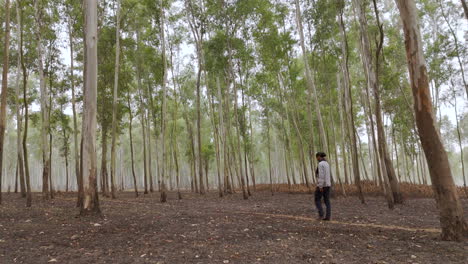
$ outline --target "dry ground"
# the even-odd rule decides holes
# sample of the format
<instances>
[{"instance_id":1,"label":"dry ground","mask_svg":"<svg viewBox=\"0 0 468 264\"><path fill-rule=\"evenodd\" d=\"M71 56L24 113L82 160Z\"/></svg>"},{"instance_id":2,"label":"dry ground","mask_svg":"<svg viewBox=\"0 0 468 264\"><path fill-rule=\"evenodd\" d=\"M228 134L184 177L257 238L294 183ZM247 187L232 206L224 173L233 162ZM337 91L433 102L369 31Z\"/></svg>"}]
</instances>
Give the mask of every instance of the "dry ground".
<instances>
[{"instance_id":1,"label":"dry ground","mask_svg":"<svg viewBox=\"0 0 468 264\"><path fill-rule=\"evenodd\" d=\"M447 242L439 240L439 226L434 199L410 199L403 205L391 211L386 208L385 200L380 197L369 198L364 206L355 197L339 197L332 200L333 210L333 222L317 222L312 195L279 193L273 196L267 191L255 192L248 201L243 200L240 193L220 198L213 192L203 197L195 194L183 193L184 199L179 201L174 193L170 193L168 203L159 204L159 194L155 193L134 198L133 193L119 193L117 200L101 199L103 218L84 218L77 215L74 194L59 194L54 200L42 202L39 195L34 195L33 208L24 208L25 201L16 194L4 194L4 203L0 208L0 263L232 263L468 263L468 242ZM465 216L468 220L468 200L463 200Z\"/></svg>"}]
</instances>

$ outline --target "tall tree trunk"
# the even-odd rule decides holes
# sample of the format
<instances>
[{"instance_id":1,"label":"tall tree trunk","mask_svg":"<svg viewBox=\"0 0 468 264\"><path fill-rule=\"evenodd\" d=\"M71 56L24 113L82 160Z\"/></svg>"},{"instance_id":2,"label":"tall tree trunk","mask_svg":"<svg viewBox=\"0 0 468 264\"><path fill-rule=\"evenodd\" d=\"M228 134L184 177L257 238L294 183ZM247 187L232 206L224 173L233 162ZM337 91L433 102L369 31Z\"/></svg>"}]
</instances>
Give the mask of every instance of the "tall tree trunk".
<instances>
[{"instance_id":1,"label":"tall tree trunk","mask_svg":"<svg viewBox=\"0 0 468 264\"><path fill-rule=\"evenodd\" d=\"M273 197L274 193L273 184L272 171L271 152L271 145L270 130L269 117L268 112L266 112L266 116L267 136L267 144L268 160L269 172L270 188L271 194Z\"/></svg>"},{"instance_id":2,"label":"tall tree trunk","mask_svg":"<svg viewBox=\"0 0 468 264\"><path fill-rule=\"evenodd\" d=\"M402 203L401 195L392 163L388 155L385 136L383 128L382 116L380 103L379 84L379 72L380 58L383 42L383 33L382 26L380 23L378 13L374 1L374 7L376 14L377 22L379 29L379 39L377 42L377 46L375 60L375 69L373 66L367 27L367 21L365 13L365 7L362 2L362 0L354 0L355 4L355 10L359 19L361 47L361 57L367 82L367 86L372 89L374 96L375 110L377 129L379 152L381 160L381 169L382 167L385 182L389 182L393 197L387 196L387 200L389 208L393 208L393 203Z\"/></svg>"},{"instance_id":3,"label":"tall tree trunk","mask_svg":"<svg viewBox=\"0 0 468 264\"><path fill-rule=\"evenodd\" d=\"M151 135L152 137L151 130L151 124L149 120L150 119L150 115L149 113L146 119L146 123L148 142L148 171L149 183L149 187L150 193L154 192L153 178L152 163L153 159L152 158L152 150ZM151 109L153 109L152 106Z\"/></svg>"},{"instance_id":4,"label":"tall tree trunk","mask_svg":"<svg viewBox=\"0 0 468 264\"><path fill-rule=\"evenodd\" d=\"M42 152L43 166L42 179L43 183L42 187L43 199L49 199L50 195L49 190L49 177L50 171L49 146L48 137L47 137L49 129L48 104L47 100L48 98L48 92L45 84L45 80L43 66L43 58L42 35L41 31L42 29L42 20L43 12L42 7L39 6L39 0L34 0L35 18L35 27L36 32L35 33L37 42L38 64L38 70L39 74L40 86L41 122L42 120L41 129L41 142Z\"/></svg>"},{"instance_id":5,"label":"tall tree trunk","mask_svg":"<svg viewBox=\"0 0 468 264\"><path fill-rule=\"evenodd\" d=\"M334 148L335 168L335 173L336 179L337 179L341 189L343 195L346 196L346 192L344 186L343 186L340 174L338 158L338 153L337 151L339 143L338 145L335 129L335 122L333 117L330 112L331 128L331 130L334 144ZM337 78L338 82L340 83L340 75L341 74L337 73ZM337 95L340 95L339 91L338 91ZM338 100L342 99L338 96ZM332 105L331 99L330 101L330 105ZM341 108L337 110L341 111ZM339 84L338 87L342 86ZM339 108L342 104L338 104L340 105Z\"/></svg>"},{"instance_id":6,"label":"tall tree trunk","mask_svg":"<svg viewBox=\"0 0 468 264\"><path fill-rule=\"evenodd\" d=\"M147 152L148 154L147 145L147 140L145 122L145 110L143 107L143 100L140 94L140 103L141 107L140 114L140 120L142 133L143 147L143 158L144 178L144 194L148 194L149 187L148 180L148 163Z\"/></svg>"},{"instance_id":7,"label":"tall tree trunk","mask_svg":"<svg viewBox=\"0 0 468 264\"><path fill-rule=\"evenodd\" d=\"M457 136L460 153L460 159L462 167L462 174L464 190L466 196L468 197L467 188L466 176L465 171L464 155L463 146L460 128L459 123L457 105L457 97L454 84L453 82L451 83L452 87L454 96L454 108L455 112L456 124Z\"/></svg>"},{"instance_id":8,"label":"tall tree trunk","mask_svg":"<svg viewBox=\"0 0 468 264\"><path fill-rule=\"evenodd\" d=\"M435 125L435 120L430 95L427 70L422 46L422 40L418 24L418 12L414 0L396 0L402 22L405 40L405 44L409 71L414 101L414 109L416 116L416 122L422 145L429 165L429 169L433 188L440 215L440 219L442 230L442 238L448 240L460 240L464 237L468 237L468 226L464 219L463 209L453 179L447 154L442 143L440 135Z\"/></svg>"},{"instance_id":9,"label":"tall tree trunk","mask_svg":"<svg viewBox=\"0 0 468 264\"><path fill-rule=\"evenodd\" d=\"M53 136L51 130L49 133L49 143L50 141L49 150L49 155L50 165L49 178L50 194L50 198L53 199L54 199L54 194L55 190L54 190L52 178L53 174L52 167L52 163L53 145Z\"/></svg>"},{"instance_id":10,"label":"tall tree trunk","mask_svg":"<svg viewBox=\"0 0 468 264\"><path fill-rule=\"evenodd\" d=\"M228 148L228 144L226 134L226 128L224 118L224 98L222 95L220 81L219 76L216 76L216 81L218 101L219 101L218 106L219 123L221 138L220 136L220 141L222 145L223 152L224 184L224 191L227 193L232 193L232 187L229 178L229 167Z\"/></svg>"},{"instance_id":11,"label":"tall tree trunk","mask_svg":"<svg viewBox=\"0 0 468 264\"><path fill-rule=\"evenodd\" d=\"M101 189L102 193L105 197L109 197L108 179L107 158L107 134L108 134L106 125L101 128L102 135L101 148Z\"/></svg>"},{"instance_id":12,"label":"tall tree trunk","mask_svg":"<svg viewBox=\"0 0 468 264\"><path fill-rule=\"evenodd\" d=\"M77 184L78 190L77 207L82 207L83 199L84 195L83 190L83 182L82 175L80 172L80 162L79 149L80 147L78 141L78 129L76 107L75 82L74 77L74 53L73 34L72 15L69 13L68 22L69 45L70 49L70 62L71 92L72 97L71 101L72 103L73 125L74 154L75 168L75 173Z\"/></svg>"},{"instance_id":13,"label":"tall tree trunk","mask_svg":"<svg viewBox=\"0 0 468 264\"><path fill-rule=\"evenodd\" d=\"M196 91L196 98L197 120L197 146L198 166L199 188L200 194L205 194L205 189L203 179L203 169L202 162L203 164L201 148L202 150L201 131L201 95L200 88L201 70L202 65L200 61L198 66L199 68L197 76Z\"/></svg>"},{"instance_id":14,"label":"tall tree trunk","mask_svg":"<svg viewBox=\"0 0 468 264\"><path fill-rule=\"evenodd\" d=\"M202 45L203 41L203 37L205 30L203 27L203 22L197 23L195 17L195 13L192 1L186 1L187 9L190 9L189 16L189 25L191 29L193 36L195 40L198 65L196 87L196 100L197 122L197 156L198 166L199 188L200 194L205 194L205 189L203 181L203 165L201 149L202 144L201 137L201 90L201 76L203 65L203 49Z\"/></svg>"},{"instance_id":15,"label":"tall tree trunk","mask_svg":"<svg viewBox=\"0 0 468 264\"><path fill-rule=\"evenodd\" d=\"M191 155L191 160L190 158L191 164L191 181L192 181L195 192L196 193L200 192L199 191L198 186L198 181L196 175L196 161L195 142L194 135L192 125L190 121L188 116L186 103L183 103L184 109L183 114L186 125L187 131L188 136L189 136Z\"/></svg>"},{"instance_id":16,"label":"tall tree trunk","mask_svg":"<svg viewBox=\"0 0 468 264\"><path fill-rule=\"evenodd\" d=\"M23 149L24 165L25 172L26 194L26 206L31 208L32 202L31 187L30 180L29 167L27 146L28 122L29 118L27 90L27 80L28 76L24 58L23 39L23 35L24 33L23 29L23 25L24 24L20 23L20 50L21 66L23 73L22 75L23 79L23 91L24 111L25 125L22 144ZM21 8L20 12L21 22L23 19L23 13Z\"/></svg>"},{"instance_id":17,"label":"tall tree trunk","mask_svg":"<svg viewBox=\"0 0 468 264\"><path fill-rule=\"evenodd\" d=\"M378 46L376 52L375 61L375 80L374 89L375 103L376 113L377 127L379 138L379 145L381 145L381 152L384 159L386 169L390 187L393 197L395 203L399 204L403 203L403 200L399 185L398 179L395 172L394 168L393 163L389 155L386 137L384 128L383 119L383 115L381 111L380 98L380 80L379 76L380 70L380 60L384 41L384 37L383 24L380 23L380 17L378 9L376 0L373 0L374 11L375 13L377 25L379 29L379 35Z\"/></svg>"},{"instance_id":18,"label":"tall tree trunk","mask_svg":"<svg viewBox=\"0 0 468 264\"><path fill-rule=\"evenodd\" d=\"M236 148L237 154L238 164L239 168L238 169L238 174L240 178L243 193L243 197L246 201L248 198L248 194L246 191L246 186L245 177L242 164L241 142L240 135L240 121L238 113L238 96L237 85L235 79L235 75L232 64L232 49L231 44L229 39L228 41L228 63L230 83L232 83L233 87L234 105L234 110L233 108L234 113L236 134Z\"/></svg>"},{"instance_id":19,"label":"tall tree trunk","mask_svg":"<svg viewBox=\"0 0 468 264\"><path fill-rule=\"evenodd\" d=\"M68 146L64 146L66 147L64 153L65 164L66 178L66 183L65 192L67 192L68 194L69 188L69 166L68 157L69 155L68 150ZM63 129L63 135L64 139L67 138L65 129ZM66 143L65 141L64 144L68 144L68 139ZM63 113L63 110L62 111Z\"/></svg>"},{"instance_id":20,"label":"tall tree trunk","mask_svg":"<svg viewBox=\"0 0 468 264\"><path fill-rule=\"evenodd\" d=\"M130 100L130 91L128 91L127 100L127 104L129 111L129 131L130 143L131 167L133 180L135 192L135 196L138 197L138 189L136 177L135 173L134 156L133 136L132 129L132 125L133 117Z\"/></svg>"},{"instance_id":21,"label":"tall tree trunk","mask_svg":"<svg viewBox=\"0 0 468 264\"><path fill-rule=\"evenodd\" d=\"M116 46L115 51L116 55L115 59L114 76L113 100L112 109L112 133L111 138L112 136L111 151L111 194L112 200L116 198L115 191L116 193L115 186L116 162L116 152L117 130L117 107L119 76L119 72L120 66L119 68L120 58L120 12L121 0L118 0L116 4L117 4L116 17Z\"/></svg>"},{"instance_id":22,"label":"tall tree trunk","mask_svg":"<svg viewBox=\"0 0 468 264\"><path fill-rule=\"evenodd\" d=\"M9 49L10 27L10 0L5 0L5 15L6 13L5 22L5 28L4 35L5 33L4 44L3 69L2 76L1 102L0 119L0 205L2 202L2 186L3 164L4 143L6 124L6 110L7 98L8 80L9 58Z\"/></svg>"},{"instance_id":23,"label":"tall tree trunk","mask_svg":"<svg viewBox=\"0 0 468 264\"><path fill-rule=\"evenodd\" d=\"M15 89L15 101L17 125L17 144L18 170L20 186L21 194L22 197L26 197L26 189L24 175L24 162L22 144L22 123L21 108L19 99L21 95L20 89L21 61L21 53L17 58L17 71ZM21 31L22 29L21 23L20 6L20 2L21 1L17 0L16 5L17 30L18 37L21 39L17 42L18 46L18 51L22 50L22 35Z\"/></svg>"},{"instance_id":24,"label":"tall tree trunk","mask_svg":"<svg viewBox=\"0 0 468 264\"><path fill-rule=\"evenodd\" d=\"M53 174L52 166L53 146L53 136L51 127L49 126L48 132L49 138L49 157L48 155L49 161L49 176L50 198L53 199L54 197L54 190L52 178L52 172ZM49 121L51 119L51 115L53 111L52 98L53 77L51 73L49 71L48 81L49 79L49 88L51 92L49 94L49 107L47 113Z\"/></svg>"},{"instance_id":25,"label":"tall tree trunk","mask_svg":"<svg viewBox=\"0 0 468 264\"><path fill-rule=\"evenodd\" d=\"M143 157L144 179L144 194L148 194L148 176L147 155L147 146L146 142L147 138L146 136L145 121L145 116L146 112L143 97L143 92L141 71L140 46L139 47L140 39L140 31L138 28L136 32L137 42L137 65L136 69L137 81L137 87L138 97L140 109L140 121L142 129L143 151Z\"/></svg>"},{"instance_id":26,"label":"tall tree trunk","mask_svg":"<svg viewBox=\"0 0 468 264\"><path fill-rule=\"evenodd\" d=\"M216 122L215 111L213 104L214 106L214 101L213 96L209 89L207 89L208 93L208 101L210 113L210 117L213 128L215 145L216 164L218 187L218 191L219 197L223 197L223 193L221 177L221 159L220 154L221 156L220 143L219 126ZM223 112L219 112L220 115ZM205 75L206 77L206 72Z\"/></svg>"},{"instance_id":27,"label":"tall tree trunk","mask_svg":"<svg viewBox=\"0 0 468 264\"><path fill-rule=\"evenodd\" d=\"M163 69L162 92L162 108L161 133L162 158L162 166L161 193L160 201L164 203L167 201L167 197L165 181L166 177L166 172L165 170L167 157L166 152L166 147L165 149L166 144L165 140L166 130L166 114L167 100L166 95L167 73L166 46L165 39L165 25L164 27L165 19L165 15L163 3L163 0L160 0L161 14L160 18L161 26L161 39L162 53ZM197 87L197 93L199 93L199 87ZM199 100L198 103L199 108ZM197 128L200 129L200 127ZM200 133L200 131L197 132Z\"/></svg>"},{"instance_id":28,"label":"tall tree trunk","mask_svg":"<svg viewBox=\"0 0 468 264\"><path fill-rule=\"evenodd\" d=\"M343 55L342 69L344 82L344 99L345 113L347 113L345 117L345 124L347 124L347 133L351 143L351 152L353 167L353 172L356 185L358 189L358 193L361 203L365 203L364 195L363 194L361 184L358 156L356 133L356 129L354 119L352 94L350 82L349 67L348 63L349 61L349 57L347 37L345 26L343 18L343 6L340 12L340 27L342 40L341 47Z\"/></svg>"},{"instance_id":29,"label":"tall tree trunk","mask_svg":"<svg viewBox=\"0 0 468 264\"><path fill-rule=\"evenodd\" d=\"M465 17L468 21L468 6L465 0L461 0L462 5L464 10Z\"/></svg>"},{"instance_id":30,"label":"tall tree trunk","mask_svg":"<svg viewBox=\"0 0 468 264\"><path fill-rule=\"evenodd\" d=\"M341 141L341 149L340 151L342 155L343 169L345 184L349 184L347 166L347 152L345 147L346 141L345 139L349 136L346 132L345 127L347 127L346 123L343 116L344 116L343 112L347 110L344 109L344 96L343 89L341 86L340 78L338 76L337 81L338 79L339 97L339 106L340 110L339 113L340 117Z\"/></svg>"},{"instance_id":31,"label":"tall tree trunk","mask_svg":"<svg viewBox=\"0 0 468 264\"><path fill-rule=\"evenodd\" d=\"M244 125L244 131L241 130L243 143L244 151L244 167L246 182L247 192L249 196L251 196L249 179L249 172L247 158L247 151L248 153L247 146L247 123L245 115L245 113L243 110L241 119ZM244 94L244 86L242 80L244 79L241 77L240 80L241 80L240 84L241 88L242 102L242 109L245 109ZM239 69L239 75L241 76L241 71Z\"/></svg>"},{"instance_id":32,"label":"tall tree trunk","mask_svg":"<svg viewBox=\"0 0 468 264\"><path fill-rule=\"evenodd\" d=\"M97 40L98 42L97 27L98 22L97 13L97 0L86 0L84 3L85 31L85 72L83 120L81 147L81 176L83 180L84 196L83 204L81 210L81 214L100 214L99 202L97 190L97 167L96 144L97 86L97 75L98 71L97 56Z\"/></svg>"}]
</instances>

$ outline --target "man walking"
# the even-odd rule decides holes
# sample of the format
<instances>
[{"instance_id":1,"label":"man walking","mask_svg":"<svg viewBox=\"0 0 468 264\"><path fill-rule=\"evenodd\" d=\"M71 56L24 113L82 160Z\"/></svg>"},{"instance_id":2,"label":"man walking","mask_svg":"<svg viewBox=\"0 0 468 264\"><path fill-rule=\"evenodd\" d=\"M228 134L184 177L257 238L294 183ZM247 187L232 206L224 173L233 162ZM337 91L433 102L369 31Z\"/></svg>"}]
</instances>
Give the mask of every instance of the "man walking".
<instances>
[{"instance_id":1,"label":"man walking","mask_svg":"<svg viewBox=\"0 0 468 264\"><path fill-rule=\"evenodd\" d=\"M330 167L326 159L326 154L323 152L316 153L316 158L318 162L318 166L316 170L316 175L318 184L315 191L315 202L319 215L319 220L323 220L328 221L331 217L330 193L331 185L331 174ZM322 196L326 206L326 213L325 218L322 206Z\"/></svg>"}]
</instances>

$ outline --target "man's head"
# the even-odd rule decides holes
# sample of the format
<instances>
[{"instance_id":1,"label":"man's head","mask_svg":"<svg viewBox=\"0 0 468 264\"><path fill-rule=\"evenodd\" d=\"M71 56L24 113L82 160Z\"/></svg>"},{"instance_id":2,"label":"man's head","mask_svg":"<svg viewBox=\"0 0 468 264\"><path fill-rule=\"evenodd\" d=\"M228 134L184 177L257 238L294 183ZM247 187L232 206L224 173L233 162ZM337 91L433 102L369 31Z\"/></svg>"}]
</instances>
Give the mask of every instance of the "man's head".
<instances>
[{"instance_id":1,"label":"man's head","mask_svg":"<svg viewBox=\"0 0 468 264\"><path fill-rule=\"evenodd\" d=\"M317 152L316 155L316 159L319 161L323 160L324 158L325 160L326 154L327 153L321 152Z\"/></svg>"}]
</instances>

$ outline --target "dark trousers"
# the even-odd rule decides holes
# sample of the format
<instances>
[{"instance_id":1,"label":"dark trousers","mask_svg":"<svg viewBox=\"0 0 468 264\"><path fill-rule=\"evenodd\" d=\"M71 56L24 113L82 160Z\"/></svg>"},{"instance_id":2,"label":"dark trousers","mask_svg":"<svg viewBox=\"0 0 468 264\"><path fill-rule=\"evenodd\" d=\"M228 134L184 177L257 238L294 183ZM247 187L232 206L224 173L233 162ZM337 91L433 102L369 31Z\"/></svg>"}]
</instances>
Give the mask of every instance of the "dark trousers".
<instances>
[{"instance_id":1,"label":"dark trousers","mask_svg":"<svg viewBox=\"0 0 468 264\"><path fill-rule=\"evenodd\" d=\"M318 186L315 191L315 203L319 214L319 218L324 216L322 205L322 197L323 197L326 207L326 214L325 218L330 219L331 215L330 193L330 187L323 187L321 192Z\"/></svg>"}]
</instances>

